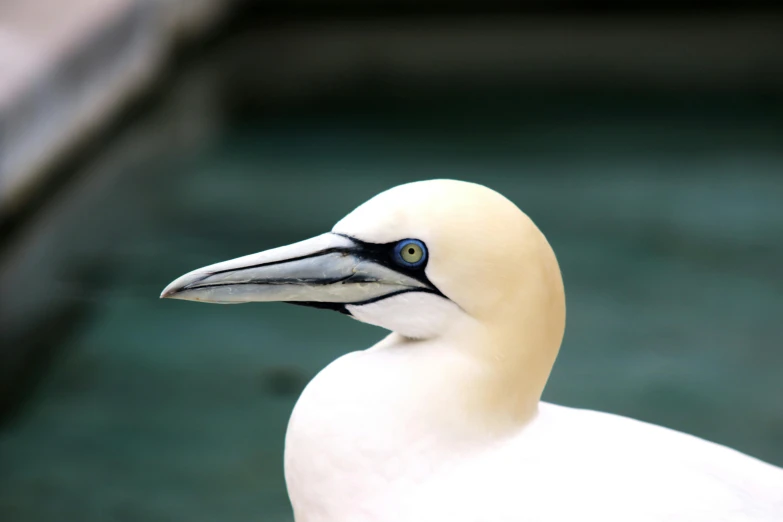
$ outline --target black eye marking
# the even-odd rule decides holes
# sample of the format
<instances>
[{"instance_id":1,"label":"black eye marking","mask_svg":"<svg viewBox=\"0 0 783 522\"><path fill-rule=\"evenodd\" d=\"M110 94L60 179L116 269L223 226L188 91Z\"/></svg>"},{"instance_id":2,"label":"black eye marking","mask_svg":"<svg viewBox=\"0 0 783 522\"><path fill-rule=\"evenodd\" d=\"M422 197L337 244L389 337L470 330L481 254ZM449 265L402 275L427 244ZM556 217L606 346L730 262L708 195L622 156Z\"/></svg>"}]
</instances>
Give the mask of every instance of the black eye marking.
<instances>
[{"instance_id":1,"label":"black eye marking","mask_svg":"<svg viewBox=\"0 0 783 522\"><path fill-rule=\"evenodd\" d=\"M422 288L408 288L359 302L345 303L310 302L288 302L297 305L333 310L351 316L350 312L346 309L346 305L361 306L406 293L419 292L434 294L445 299L450 299L438 289L428 278L425 271L429 258L426 244L419 240L411 239L405 239L386 244L369 243L348 235L335 233L349 239L354 242L356 246L334 249L378 264L417 280L426 286ZM406 255L411 248L416 253L417 246L421 249L422 255L421 259L416 263L400 262L400 252L404 247ZM410 244L410 248L405 248Z\"/></svg>"},{"instance_id":2,"label":"black eye marking","mask_svg":"<svg viewBox=\"0 0 783 522\"><path fill-rule=\"evenodd\" d=\"M356 247L349 248L350 253L381 265L408 276L424 283L427 287L417 291L430 292L442 297L447 298L428 278L425 272L429 259L428 250L425 243L419 240L405 239L383 244L366 242L345 234L337 234L347 238L356 243ZM396 258L395 248L406 245L413 242L420 246L424 254L420 262L413 265L409 263L400 263Z\"/></svg>"}]
</instances>

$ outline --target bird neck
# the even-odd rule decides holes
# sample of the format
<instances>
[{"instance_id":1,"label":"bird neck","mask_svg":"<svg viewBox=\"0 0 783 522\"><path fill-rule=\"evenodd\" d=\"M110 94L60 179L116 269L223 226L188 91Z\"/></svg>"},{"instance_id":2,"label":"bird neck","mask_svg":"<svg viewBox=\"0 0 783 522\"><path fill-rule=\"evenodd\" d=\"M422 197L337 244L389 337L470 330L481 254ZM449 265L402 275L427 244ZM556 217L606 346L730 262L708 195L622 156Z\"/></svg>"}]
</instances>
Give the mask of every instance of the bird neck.
<instances>
[{"instance_id":1,"label":"bird neck","mask_svg":"<svg viewBox=\"0 0 783 522\"><path fill-rule=\"evenodd\" d=\"M514 436L536 416L539 397L550 368L535 376L546 364L534 356L535 347L520 346L519 332L514 327L506 331L473 321L434 339L412 340L393 333L372 348L343 356L319 373L305 389L292 414L286 437L285 467L288 489L298 520L308 520L303 513L331 513L334 519L348 520L344 506L379 505L386 501L392 502L408 493L393 488L417 483L416 474L448 471L457 456L465 457ZM382 477L384 488L376 487Z\"/></svg>"},{"instance_id":2,"label":"bird neck","mask_svg":"<svg viewBox=\"0 0 783 522\"><path fill-rule=\"evenodd\" d=\"M443 423L448 433L460 433L467 438L500 438L518 432L536 415L541 396L558 351L560 339L553 339L516 316L506 320L501 316L495 316L495 322L469 321L439 338L420 342L391 337L376 349L388 352L412 351L407 367L414 368L412 376L417 380L411 384L421 397L423 392L433 399L432 408L444 414L451 412L452 416Z\"/></svg>"}]
</instances>

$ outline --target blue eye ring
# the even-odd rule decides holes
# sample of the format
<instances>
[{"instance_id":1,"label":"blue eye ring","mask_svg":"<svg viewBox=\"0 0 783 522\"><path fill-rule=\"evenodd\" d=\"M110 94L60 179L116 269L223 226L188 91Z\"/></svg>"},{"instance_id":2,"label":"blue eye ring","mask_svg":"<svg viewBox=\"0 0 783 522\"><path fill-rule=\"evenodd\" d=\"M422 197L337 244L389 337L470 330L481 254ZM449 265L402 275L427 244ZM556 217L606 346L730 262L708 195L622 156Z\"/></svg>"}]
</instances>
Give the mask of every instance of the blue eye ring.
<instances>
[{"instance_id":1,"label":"blue eye ring","mask_svg":"<svg viewBox=\"0 0 783 522\"><path fill-rule=\"evenodd\" d=\"M428 254L427 249L424 243L416 239L409 239L400 240L394 247L394 261L401 266L411 268L417 268L423 266L426 262L428 258ZM417 261L413 262L410 261L411 256L415 257L420 250L421 256ZM404 251L408 248L408 252Z\"/></svg>"}]
</instances>

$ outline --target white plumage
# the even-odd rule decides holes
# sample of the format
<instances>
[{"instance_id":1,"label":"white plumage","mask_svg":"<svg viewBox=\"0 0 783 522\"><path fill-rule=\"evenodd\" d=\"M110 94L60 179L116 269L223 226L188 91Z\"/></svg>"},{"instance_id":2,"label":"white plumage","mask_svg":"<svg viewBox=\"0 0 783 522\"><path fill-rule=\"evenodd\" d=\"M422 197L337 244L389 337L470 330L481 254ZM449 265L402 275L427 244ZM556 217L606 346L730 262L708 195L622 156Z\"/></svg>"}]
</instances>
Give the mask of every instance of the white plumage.
<instances>
[{"instance_id":1,"label":"white plumage","mask_svg":"<svg viewBox=\"0 0 783 522\"><path fill-rule=\"evenodd\" d=\"M559 267L548 242L528 217L503 196L479 185L445 179L398 186L371 199L317 239L196 270L171 283L163 296L214 302L288 301L333 308L394 332L372 348L343 356L323 370L305 389L292 414L286 441L286 479L297 522L558 522L562 521L635 522L783 521L783 470L730 449L686 434L619 416L541 403L540 397L559 348L565 324L565 299ZM412 240L422 245L424 256L418 259ZM410 262L398 252L410 246Z\"/></svg>"}]
</instances>

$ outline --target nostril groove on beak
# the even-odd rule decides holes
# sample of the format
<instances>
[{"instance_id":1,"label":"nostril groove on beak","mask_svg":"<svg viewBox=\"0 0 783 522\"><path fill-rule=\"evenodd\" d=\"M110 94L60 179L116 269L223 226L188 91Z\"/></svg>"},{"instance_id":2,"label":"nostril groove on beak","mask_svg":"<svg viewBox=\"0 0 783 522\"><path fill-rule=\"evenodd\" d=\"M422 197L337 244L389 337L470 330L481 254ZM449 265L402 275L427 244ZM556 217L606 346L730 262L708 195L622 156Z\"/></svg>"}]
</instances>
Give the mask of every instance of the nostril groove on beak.
<instances>
[{"instance_id":1,"label":"nostril groove on beak","mask_svg":"<svg viewBox=\"0 0 783 522\"><path fill-rule=\"evenodd\" d=\"M341 281L341 284L352 283L376 283L381 281L378 277L374 276L364 273L353 272L350 276Z\"/></svg>"}]
</instances>

